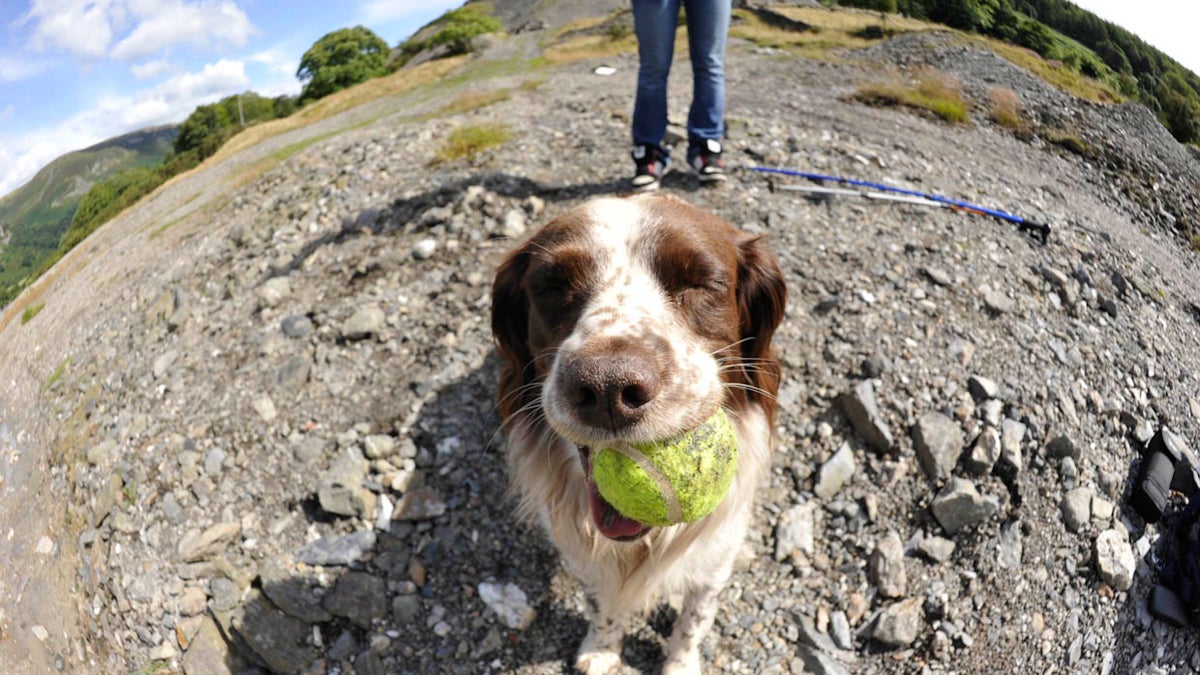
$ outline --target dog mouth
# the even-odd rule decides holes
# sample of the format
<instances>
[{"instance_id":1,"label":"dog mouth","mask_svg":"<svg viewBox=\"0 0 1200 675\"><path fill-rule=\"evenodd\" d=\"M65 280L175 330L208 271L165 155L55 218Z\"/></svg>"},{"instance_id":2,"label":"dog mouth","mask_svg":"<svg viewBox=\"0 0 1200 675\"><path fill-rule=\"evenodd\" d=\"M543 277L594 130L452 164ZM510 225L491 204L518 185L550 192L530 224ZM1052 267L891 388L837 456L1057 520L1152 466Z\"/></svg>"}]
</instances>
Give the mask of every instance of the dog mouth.
<instances>
[{"instance_id":1,"label":"dog mouth","mask_svg":"<svg viewBox=\"0 0 1200 675\"><path fill-rule=\"evenodd\" d=\"M651 527L621 515L616 509L603 498L593 478L592 472L591 449L586 446L579 446L579 448L588 486L593 522L601 534L613 540L626 542L637 540L650 531Z\"/></svg>"}]
</instances>

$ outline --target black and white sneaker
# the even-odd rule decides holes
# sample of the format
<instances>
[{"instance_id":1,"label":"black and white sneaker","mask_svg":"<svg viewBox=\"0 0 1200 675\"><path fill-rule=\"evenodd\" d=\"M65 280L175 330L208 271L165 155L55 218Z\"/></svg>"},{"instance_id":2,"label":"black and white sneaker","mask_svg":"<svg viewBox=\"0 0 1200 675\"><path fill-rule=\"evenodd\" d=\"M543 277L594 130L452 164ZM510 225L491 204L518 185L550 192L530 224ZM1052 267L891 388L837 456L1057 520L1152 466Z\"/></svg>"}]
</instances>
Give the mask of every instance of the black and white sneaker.
<instances>
[{"instance_id":1,"label":"black and white sneaker","mask_svg":"<svg viewBox=\"0 0 1200 675\"><path fill-rule=\"evenodd\" d=\"M702 139L689 153L690 158L689 162L701 183L717 182L726 180L726 176L722 161L722 148L720 142L714 139Z\"/></svg>"},{"instance_id":2,"label":"black and white sneaker","mask_svg":"<svg viewBox=\"0 0 1200 675\"><path fill-rule=\"evenodd\" d=\"M661 149L653 145L640 144L634 146L632 154L636 167L635 175L632 180L632 187L639 191L648 191L657 189L664 173L669 159Z\"/></svg>"}]
</instances>

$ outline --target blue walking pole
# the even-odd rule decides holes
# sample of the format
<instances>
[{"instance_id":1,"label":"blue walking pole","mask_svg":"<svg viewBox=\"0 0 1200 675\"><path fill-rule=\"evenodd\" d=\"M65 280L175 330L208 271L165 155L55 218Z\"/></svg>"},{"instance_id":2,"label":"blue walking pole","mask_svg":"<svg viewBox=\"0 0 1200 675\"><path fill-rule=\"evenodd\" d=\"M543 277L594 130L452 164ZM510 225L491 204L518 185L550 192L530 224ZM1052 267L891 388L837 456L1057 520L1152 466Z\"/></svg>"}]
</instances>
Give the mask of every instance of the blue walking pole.
<instances>
[{"instance_id":1,"label":"blue walking pole","mask_svg":"<svg viewBox=\"0 0 1200 675\"><path fill-rule=\"evenodd\" d=\"M760 167L748 167L758 172L800 177L816 181L829 181L912 196L948 205L953 209L985 215L1016 224L1020 230L1029 232L1043 244L1047 243L1050 235L1050 226L999 210L993 209L938 195L900 188L879 183L780 168Z\"/></svg>"}]
</instances>

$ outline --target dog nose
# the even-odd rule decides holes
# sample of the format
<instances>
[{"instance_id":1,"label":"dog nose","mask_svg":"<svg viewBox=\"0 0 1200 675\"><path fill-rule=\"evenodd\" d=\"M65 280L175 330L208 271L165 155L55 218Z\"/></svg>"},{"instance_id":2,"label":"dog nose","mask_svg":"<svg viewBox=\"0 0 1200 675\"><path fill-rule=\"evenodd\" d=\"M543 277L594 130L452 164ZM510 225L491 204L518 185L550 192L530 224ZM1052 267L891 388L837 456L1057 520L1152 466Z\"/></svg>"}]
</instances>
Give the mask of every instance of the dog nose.
<instances>
[{"instance_id":1,"label":"dog nose","mask_svg":"<svg viewBox=\"0 0 1200 675\"><path fill-rule=\"evenodd\" d=\"M661 381L652 355L642 352L624 350L618 353L577 357L566 362L562 373L563 393L569 404L574 407L581 421L590 426L617 431L635 424L644 416L649 403L658 395Z\"/></svg>"}]
</instances>

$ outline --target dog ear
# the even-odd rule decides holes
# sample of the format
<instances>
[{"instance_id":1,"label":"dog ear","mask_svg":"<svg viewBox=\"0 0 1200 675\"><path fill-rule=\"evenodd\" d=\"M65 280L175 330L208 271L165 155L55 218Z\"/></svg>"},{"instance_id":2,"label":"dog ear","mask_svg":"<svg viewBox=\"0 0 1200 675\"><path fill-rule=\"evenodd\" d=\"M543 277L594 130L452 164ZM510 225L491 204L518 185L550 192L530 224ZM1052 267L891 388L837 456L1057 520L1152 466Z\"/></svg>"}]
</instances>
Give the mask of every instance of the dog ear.
<instances>
[{"instance_id":1,"label":"dog ear","mask_svg":"<svg viewBox=\"0 0 1200 675\"><path fill-rule=\"evenodd\" d=\"M747 365L743 373L747 384L769 395L761 397L769 403L777 392L780 378L780 366L771 349L771 340L785 313L787 292L782 273L774 257L761 242L762 236L742 235L738 241L738 295L739 329L742 340L742 355Z\"/></svg>"},{"instance_id":2,"label":"dog ear","mask_svg":"<svg viewBox=\"0 0 1200 675\"><path fill-rule=\"evenodd\" d=\"M529 261L528 247L523 247L511 253L498 268L492 288L492 329L499 351L505 362L502 368L499 387L498 405L501 416L506 420L524 405L524 396L517 393L532 377L531 366L532 356L528 342L529 334L528 299L525 288L525 279Z\"/></svg>"}]
</instances>

